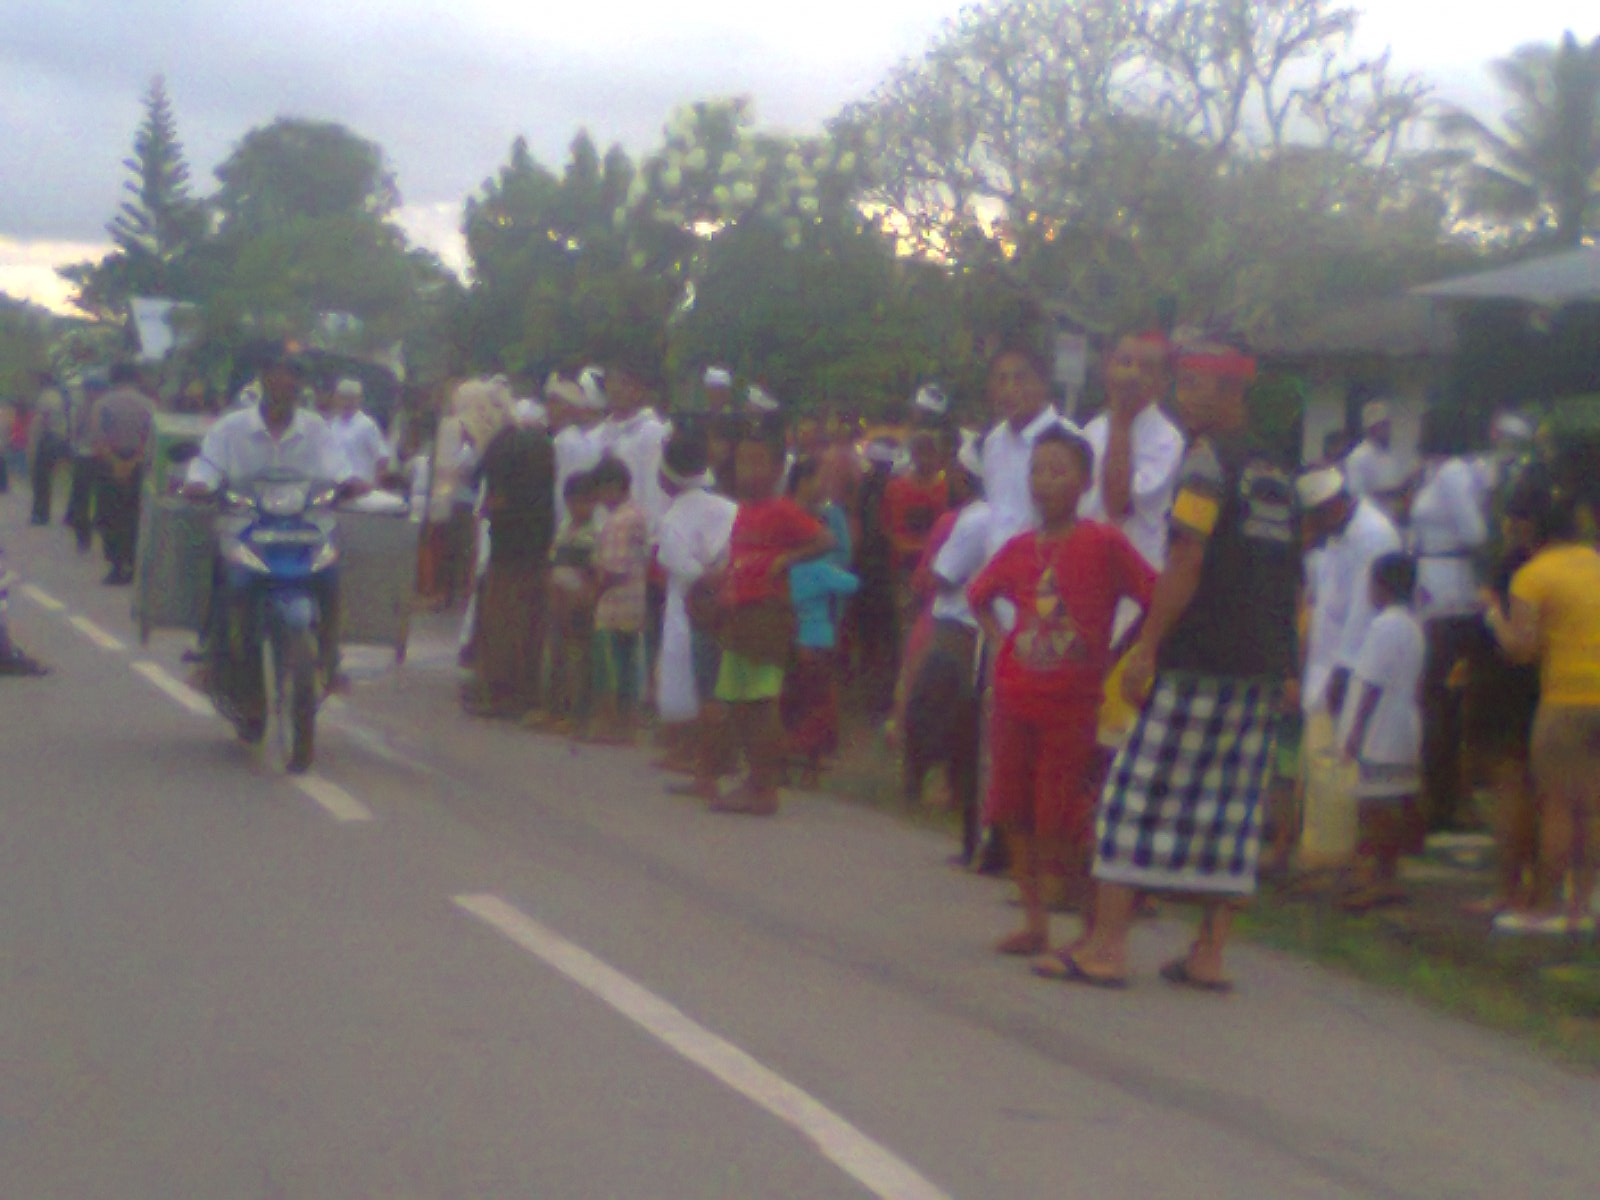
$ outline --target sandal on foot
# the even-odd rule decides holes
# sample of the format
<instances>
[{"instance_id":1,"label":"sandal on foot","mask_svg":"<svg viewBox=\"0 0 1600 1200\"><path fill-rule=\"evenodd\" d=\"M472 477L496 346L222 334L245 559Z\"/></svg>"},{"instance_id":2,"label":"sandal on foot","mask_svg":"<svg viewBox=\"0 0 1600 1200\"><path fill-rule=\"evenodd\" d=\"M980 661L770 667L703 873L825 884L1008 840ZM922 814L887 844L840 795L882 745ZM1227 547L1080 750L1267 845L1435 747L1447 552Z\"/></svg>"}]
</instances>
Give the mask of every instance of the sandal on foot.
<instances>
[{"instance_id":1,"label":"sandal on foot","mask_svg":"<svg viewBox=\"0 0 1600 1200\"><path fill-rule=\"evenodd\" d=\"M1042 954L1048 947L1046 935L1034 933L1024 930L1009 936L996 945L996 952L1006 956L1031 957Z\"/></svg>"},{"instance_id":2,"label":"sandal on foot","mask_svg":"<svg viewBox=\"0 0 1600 1200\"><path fill-rule=\"evenodd\" d=\"M1065 950L1058 953L1037 958L1031 965L1031 970L1036 976L1054 981L1107 990L1125 990L1128 983L1126 977L1098 975L1086 971L1069 952Z\"/></svg>"},{"instance_id":3,"label":"sandal on foot","mask_svg":"<svg viewBox=\"0 0 1600 1200\"><path fill-rule=\"evenodd\" d=\"M1207 980L1196 977L1191 972L1186 958L1178 958L1164 965L1160 971L1161 978L1173 985L1213 994L1227 994L1233 991L1235 985L1225 980Z\"/></svg>"}]
</instances>

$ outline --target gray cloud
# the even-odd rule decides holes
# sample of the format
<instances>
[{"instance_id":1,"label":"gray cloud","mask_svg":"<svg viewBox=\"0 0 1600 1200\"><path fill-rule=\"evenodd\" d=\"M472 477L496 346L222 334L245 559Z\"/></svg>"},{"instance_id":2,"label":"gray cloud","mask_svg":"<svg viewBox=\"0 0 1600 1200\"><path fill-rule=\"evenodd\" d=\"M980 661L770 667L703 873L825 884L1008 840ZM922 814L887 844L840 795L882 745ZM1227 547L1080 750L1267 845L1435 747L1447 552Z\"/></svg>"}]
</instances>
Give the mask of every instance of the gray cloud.
<instances>
[{"instance_id":1,"label":"gray cloud","mask_svg":"<svg viewBox=\"0 0 1600 1200\"><path fill-rule=\"evenodd\" d=\"M620 140L634 149L649 146L674 105L703 95L754 92L763 120L794 126L817 122L871 83L894 54L881 51L830 64L807 63L744 34L660 34L629 38L626 28L580 52L526 35L498 37L481 27L399 3L388 4L380 21L367 6L352 6L289 0L271 6L240 0L62 0L46 4L0 0L0 234L23 239L96 239L117 202L143 90L154 73L165 74L199 190L209 190L211 169L247 129L283 113L340 120L386 147L408 204L457 201L498 168L514 135L526 134L540 158L557 163L578 126L587 125L601 142Z\"/></svg>"}]
</instances>

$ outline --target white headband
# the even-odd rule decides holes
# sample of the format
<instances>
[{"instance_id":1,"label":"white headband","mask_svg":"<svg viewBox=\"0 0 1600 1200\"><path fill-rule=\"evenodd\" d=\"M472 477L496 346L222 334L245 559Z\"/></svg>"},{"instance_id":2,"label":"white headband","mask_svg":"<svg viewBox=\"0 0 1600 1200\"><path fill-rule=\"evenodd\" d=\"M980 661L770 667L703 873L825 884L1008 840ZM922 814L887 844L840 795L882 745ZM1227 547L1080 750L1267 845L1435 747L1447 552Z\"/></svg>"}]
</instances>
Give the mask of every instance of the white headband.
<instances>
[{"instance_id":1,"label":"white headband","mask_svg":"<svg viewBox=\"0 0 1600 1200\"><path fill-rule=\"evenodd\" d=\"M715 366L706 368L703 381L705 388L731 388L733 380L731 372L726 368Z\"/></svg>"},{"instance_id":2,"label":"white headband","mask_svg":"<svg viewBox=\"0 0 1600 1200\"><path fill-rule=\"evenodd\" d=\"M920 388L916 393L913 401L914 407L923 412L935 416L944 416L948 411L948 401L941 388L934 384L928 384Z\"/></svg>"}]
</instances>

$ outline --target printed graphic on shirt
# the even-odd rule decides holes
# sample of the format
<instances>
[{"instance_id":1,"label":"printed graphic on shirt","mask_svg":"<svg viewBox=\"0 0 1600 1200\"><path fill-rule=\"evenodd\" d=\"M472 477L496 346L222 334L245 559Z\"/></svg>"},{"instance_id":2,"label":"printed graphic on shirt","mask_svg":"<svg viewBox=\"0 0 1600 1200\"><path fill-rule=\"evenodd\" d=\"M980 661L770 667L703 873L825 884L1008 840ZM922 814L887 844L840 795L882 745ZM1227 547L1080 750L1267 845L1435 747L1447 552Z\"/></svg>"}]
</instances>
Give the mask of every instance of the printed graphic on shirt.
<instances>
[{"instance_id":1,"label":"printed graphic on shirt","mask_svg":"<svg viewBox=\"0 0 1600 1200\"><path fill-rule=\"evenodd\" d=\"M1018 633L1013 646L1013 657L1019 665L1032 672L1049 673L1058 670L1070 659L1082 659L1080 633L1062 600L1054 566L1045 569L1038 584L1031 614L1024 614L1023 627Z\"/></svg>"},{"instance_id":2,"label":"printed graphic on shirt","mask_svg":"<svg viewBox=\"0 0 1600 1200\"><path fill-rule=\"evenodd\" d=\"M1249 539L1289 544L1295 541L1294 507L1295 503L1292 483L1286 473L1264 462L1256 462L1247 466L1241 476L1240 493L1243 536Z\"/></svg>"}]
</instances>

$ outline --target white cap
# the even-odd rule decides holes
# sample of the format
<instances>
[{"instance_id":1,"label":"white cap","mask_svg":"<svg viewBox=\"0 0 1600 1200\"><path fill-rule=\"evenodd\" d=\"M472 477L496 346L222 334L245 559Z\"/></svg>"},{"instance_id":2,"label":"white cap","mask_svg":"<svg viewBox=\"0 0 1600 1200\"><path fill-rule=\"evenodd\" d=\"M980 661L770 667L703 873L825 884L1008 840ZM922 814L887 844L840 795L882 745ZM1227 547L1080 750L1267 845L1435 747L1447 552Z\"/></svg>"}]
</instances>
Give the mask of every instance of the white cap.
<instances>
[{"instance_id":1,"label":"white cap","mask_svg":"<svg viewBox=\"0 0 1600 1200\"><path fill-rule=\"evenodd\" d=\"M758 385L752 385L747 392L746 403L751 410L762 413L777 413L781 407L778 401Z\"/></svg>"},{"instance_id":2,"label":"white cap","mask_svg":"<svg viewBox=\"0 0 1600 1200\"><path fill-rule=\"evenodd\" d=\"M1534 427L1528 419L1517 413L1500 413L1493 421L1492 432L1500 438L1515 441L1531 441L1535 434Z\"/></svg>"},{"instance_id":3,"label":"white cap","mask_svg":"<svg viewBox=\"0 0 1600 1200\"><path fill-rule=\"evenodd\" d=\"M582 408L586 404L583 390L574 382L564 379L558 373L551 373L544 386L543 393L547 402L565 404L569 406Z\"/></svg>"},{"instance_id":4,"label":"white cap","mask_svg":"<svg viewBox=\"0 0 1600 1200\"><path fill-rule=\"evenodd\" d=\"M957 462L966 471L981 480L984 475L982 459L982 435L975 430L961 429L961 445L957 455Z\"/></svg>"},{"instance_id":5,"label":"white cap","mask_svg":"<svg viewBox=\"0 0 1600 1200\"><path fill-rule=\"evenodd\" d=\"M1392 414L1387 403L1381 400L1375 400L1366 404L1362 410L1362 427L1364 431L1369 431L1376 426L1392 420Z\"/></svg>"},{"instance_id":6,"label":"white cap","mask_svg":"<svg viewBox=\"0 0 1600 1200\"><path fill-rule=\"evenodd\" d=\"M530 398L520 398L513 403L512 412L513 420L523 428L544 427L548 421L548 413L544 405Z\"/></svg>"},{"instance_id":7,"label":"white cap","mask_svg":"<svg viewBox=\"0 0 1600 1200\"><path fill-rule=\"evenodd\" d=\"M579 376L578 385L584 398L579 407L592 411L600 411L608 407L608 398L604 390L605 374L603 367L590 366L583 369Z\"/></svg>"},{"instance_id":8,"label":"white cap","mask_svg":"<svg viewBox=\"0 0 1600 1200\"><path fill-rule=\"evenodd\" d=\"M335 389L335 394L342 397L351 396L358 398L364 397L364 389L362 384L358 379L347 377L339 380Z\"/></svg>"},{"instance_id":9,"label":"white cap","mask_svg":"<svg viewBox=\"0 0 1600 1200\"><path fill-rule=\"evenodd\" d=\"M706 388L731 388L733 381L732 373L726 368L719 366L711 366L706 369L703 379L703 383Z\"/></svg>"},{"instance_id":10,"label":"white cap","mask_svg":"<svg viewBox=\"0 0 1600 1200\"><path fill-rule=\"evenodd\" d=\"M949 403L941 388L935 384L927 384L918 389L913 400L913 406L919 411L936 417L943 416L948 412Z\"/></svg>"},{"instance_id":11,"label":"white cap","mask_svg":"<svg viewBox=\"0 0 1600 1200\"><path fill-rule=\"evenodd\" d=\"M1345 492L1345 479L1342 471L1336 467L1324 467L1301 474L1296 483L1297 494L1303 511L1312 511L1327 504Z\"/></svg>"}]
</instances>

